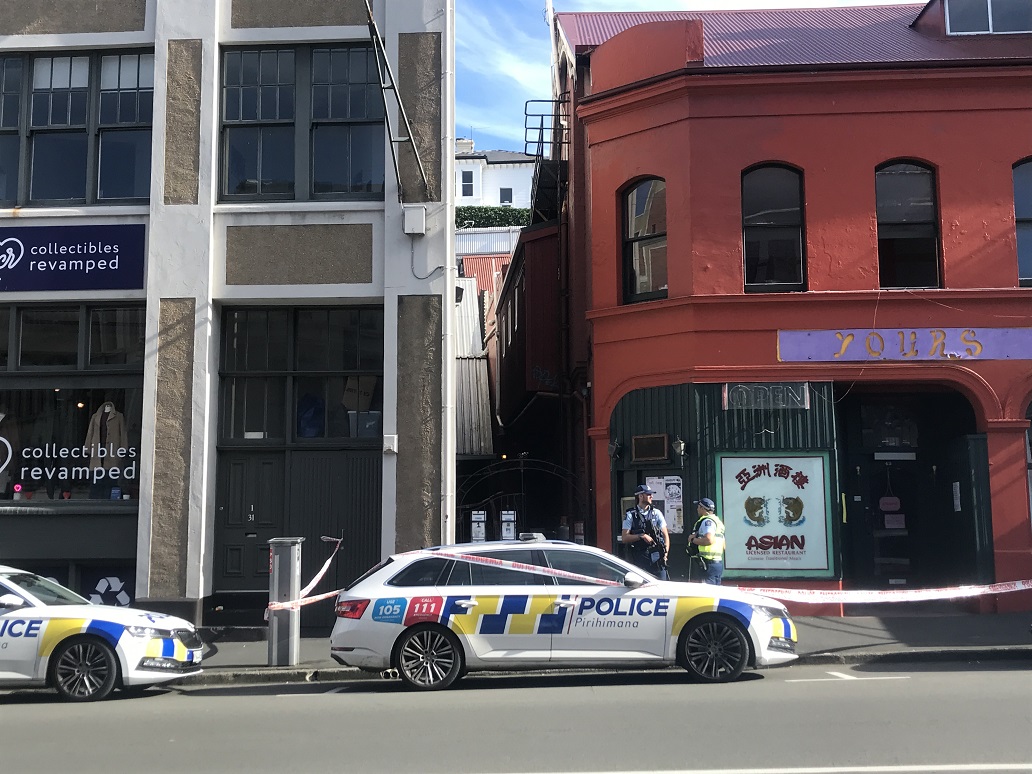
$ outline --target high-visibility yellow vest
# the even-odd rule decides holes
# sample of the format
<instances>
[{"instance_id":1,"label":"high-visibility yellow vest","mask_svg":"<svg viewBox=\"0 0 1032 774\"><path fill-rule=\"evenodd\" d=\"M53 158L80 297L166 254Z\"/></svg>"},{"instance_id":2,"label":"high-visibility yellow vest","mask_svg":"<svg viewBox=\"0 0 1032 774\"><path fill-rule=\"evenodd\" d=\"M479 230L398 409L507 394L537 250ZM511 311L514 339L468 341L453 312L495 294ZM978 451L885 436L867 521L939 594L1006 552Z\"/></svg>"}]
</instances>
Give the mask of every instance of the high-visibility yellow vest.
<instances>
[{"instance_id":1,"label":"high-visibility yellow vest","mask_svg":"<svg viewBox=\"0 0 1032 774\"><path fill-rule=\"evenodd\" d=\"M723 522L714 514L707 514L699 519L694 526L693 530L697 535L702 523L706 519L712 520L716 526L716 530L713 536L713 543L706 545L697 545L699 556L705 560L716 561L722 561L724 552L725 538L725 532Z\"/></svg>"}]
</instances>

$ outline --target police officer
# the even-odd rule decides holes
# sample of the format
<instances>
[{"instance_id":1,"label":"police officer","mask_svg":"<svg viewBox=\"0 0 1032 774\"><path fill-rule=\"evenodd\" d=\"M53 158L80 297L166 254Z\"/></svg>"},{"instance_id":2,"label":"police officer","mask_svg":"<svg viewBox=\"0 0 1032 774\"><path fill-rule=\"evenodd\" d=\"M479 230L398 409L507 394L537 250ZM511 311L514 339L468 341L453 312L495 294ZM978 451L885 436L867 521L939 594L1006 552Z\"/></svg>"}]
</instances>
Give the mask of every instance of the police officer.
<instances>
[{"instance_id":1,"label":"police officer","mask_svg":"<svg viewBox=\"0 0 1032 774\"><path fill-rule=\"evenodd\" d=\"M703 582L714 585L720 585L723 575L725 535L724 526L715 513L715 505L711 498L703 498L696 501L698 519L688 538L688 552L692 556L691 563L703 566Z\"/></svg>"},{"instance_id":2,"label":"police officer","mask_svg":"<svg viewBox=\"0 0 1032 774\"><path fill-rule=\"evenodd\" d=\"M622 541L628 548L632 562L637 566L657 576L662 580L668 580L667 565L667 558L669 543L669 536L665 519L662 513L652 506L652 497L656 492L646 485L639 485L635 491L636 505L626 511L622 525Z\"/></svg>"}]
</instances>

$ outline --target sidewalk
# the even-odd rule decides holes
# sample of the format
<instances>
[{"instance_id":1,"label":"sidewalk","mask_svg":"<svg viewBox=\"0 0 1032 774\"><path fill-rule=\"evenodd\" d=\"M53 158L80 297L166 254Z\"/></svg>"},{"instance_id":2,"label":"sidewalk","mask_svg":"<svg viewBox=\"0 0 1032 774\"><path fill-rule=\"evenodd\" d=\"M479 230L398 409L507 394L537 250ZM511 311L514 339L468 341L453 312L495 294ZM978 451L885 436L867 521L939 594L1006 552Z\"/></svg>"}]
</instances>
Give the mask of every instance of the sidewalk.
<instances>
[{"instance_id":1,"label":"sidewalk","mask_svg":"<svg viewBox=\"0 0 1032 774\"><path fill-rule=\"evenodd\" d=\"M853 664L879 662L1026 660L1032 665L1032 612L989 615L905 615L840 617L795 617L799 635L797 663L822 664ZM227 630L204 630L206 642L204 670L201 675L183 680L190 686L379 679L377 675L339 665L330 658L328 637L303 637L300 644L300 663L296 666L268 666L268 642L252 638L263 635L261 630Z\"/></svg>"}]
</instances>

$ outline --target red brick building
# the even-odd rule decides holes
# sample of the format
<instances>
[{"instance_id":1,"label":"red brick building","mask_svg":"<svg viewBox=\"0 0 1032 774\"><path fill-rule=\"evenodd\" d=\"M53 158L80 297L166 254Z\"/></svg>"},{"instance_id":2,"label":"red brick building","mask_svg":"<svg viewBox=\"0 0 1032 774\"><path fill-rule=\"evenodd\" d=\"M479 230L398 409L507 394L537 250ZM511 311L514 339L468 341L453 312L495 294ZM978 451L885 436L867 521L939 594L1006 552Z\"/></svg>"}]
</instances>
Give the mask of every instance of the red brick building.
<instances>
[{"instance_id":1,"label":"red brick building","mask_svg":"<svg viewBox=\"0 0 1032 774\"><path fill-rule=\"evenodd\" d=\"M712 497L726 522L728 583L832 588L925 588L1032 578L1028 431L1032 379L1032 5L934 0L925 5L763 11L557 14L554 21L556 116L551 157L543 159L535 213L550 215L559 232L547 256L515 261L510 274L533 286L553 278L560 290L553 308L519 312L530 327L561 337L555 360L567 433L557 451L590 493L587 540L615 551L625 499L638 483L662 484L667 517L676 531L673 574L684 576L682 537L694 524L693 498ZM533 400L532 351L523 351L519 374L502 382L503 401L514 414ZM981 598L978 609L1032 609L1032 595L1020 593Z\"/></svg>"}]
</instances>

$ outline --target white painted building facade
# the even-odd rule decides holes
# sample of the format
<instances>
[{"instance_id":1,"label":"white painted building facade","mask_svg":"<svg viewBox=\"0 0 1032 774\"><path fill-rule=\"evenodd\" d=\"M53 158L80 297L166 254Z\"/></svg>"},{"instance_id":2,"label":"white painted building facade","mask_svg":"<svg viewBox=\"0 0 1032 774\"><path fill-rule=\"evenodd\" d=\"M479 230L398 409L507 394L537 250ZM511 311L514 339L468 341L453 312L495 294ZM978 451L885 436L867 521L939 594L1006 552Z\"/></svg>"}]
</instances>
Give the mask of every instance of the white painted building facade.
<instances>
[{"instance_id":1,"label":"white painted building facade","mask_svg":"<svg viewBox=\"0 0 1032 774\"><path fill-rule=\"evenodd\" d=\"M474 151L473 140L461 138L456 141L455 176L456 206L508 206L525 209L530 207L530 198L534 172L535 156L511 151Z\"/></svg>"},{"instance_id":2,"label":"white painted building facade","mask_svg":"<svg viewBox=\"0 0 1032 774\"><path fill-rule=\"evenodd\" d=\"M456 280L453 222L454 1L371 0L383 50L372 45L364 1L276 0L36 0L1 20L0 250L18 244L26 255L0 277L0 433L13 451L0 484L0 562L46 573L87 593L122 582L135 600L213 625L260 623L268 588L267 539L302 535L305 577L328 556L323 534L344 537L343 550L325 586L348 581L391 552L453 539L455 395L453 344ZM74 264L92 244L119 257L115 268L37 267L41 250ZM92 438L90 464L71 465L81 438ZM57 462L25 465L39 449ZM395 92L404 104L411 127L404 127ZM315 610L307 621L320 624L327 612Z\"/></svg>"}]
</instances>

